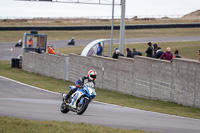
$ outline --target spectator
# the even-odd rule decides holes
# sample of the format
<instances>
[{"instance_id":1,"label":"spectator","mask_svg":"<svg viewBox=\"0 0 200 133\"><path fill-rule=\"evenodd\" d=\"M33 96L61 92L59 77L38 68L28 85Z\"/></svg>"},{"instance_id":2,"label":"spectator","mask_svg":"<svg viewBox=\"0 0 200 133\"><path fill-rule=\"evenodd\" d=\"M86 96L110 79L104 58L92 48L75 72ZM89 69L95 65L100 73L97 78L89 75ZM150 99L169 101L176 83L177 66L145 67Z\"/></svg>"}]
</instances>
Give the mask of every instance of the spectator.
<instances>
[{"instance_id":1,"label":"spectator","mask_svg":"<svg viewBox=\"0 0 200 133\"><path fill-rule=\"evenodd\" d=\"M113 53L112 59L113 58L114 58L118 59L119 53L121 51L117 50Z\"/></svg>"},{"instance_id":2,"label":"spectator","mask_svg":"<svg viewBox=\"0 0 200 133\"><path fill-rule=\"evenodd\" d=\"M53 46L49 46L54 50L55 51L54 47Z\"/></svg>"},{"instance_id":3,"label":"spectator","mask_svg":"<svg viewBox=\"0 0 200 133\"><path fill-rule=\"evenodd\" d=\"M160 58L160 57L164 52L160 49L162 48L158 47L156 53L155 54L155 58L158 58L156 59Z\"/></svg>"},{"instance_id":4,"label":"spectator","mask_svg":"<svg viewBox=\"0 0 200 133\"><path fill-rule=\"evenodd\" d=\"M171 50L172 49L168 47L166 50L168 50L162 54L160 58L161 60L164 56L166 61L167 60L171 61L173 57L172 53L170 52Z\"/></svg>"},{"instance_id":5,"label":"spectator","mask_svg":"<svg viewBox=\"0 0 200 133\"><path fill-rule=\"evenodd\" d=\"M97 55L101 55L102 57L103 47L101 45L100 41L98 44L97 53Z\"/></svg>"},{"instance_id":6,"label":"spectator","mask_svg":"<svg viewBox=\"0 0 200 133\"><path fill-rule=\"evenodd\" d=\"M33 47L33 42L31 37L28 42L28 47Z\"/></svg>"},{"instance_id":7,"label":"spectator","mask_svg":"<svg viewBox=\"0 0 200 133\"><path fill-rule=\"evenodd\" d=\"M135 48L133 48L133 51L131 55L131 58L134 58L135 55L139 55L142 56L142 53L138 51L137 52Z\"/></svg>"},{"instance_id":8,"label":"spectator","mask_svg":"<svg viewBox=\"0 0 200 133\"><path fill-rule=\"evenodd\" d=\"M125 56L118 50L116 50L113 55L112 58L118 59L118 56Z\"/></svg>"},{"instance_id":9,"label":"spectator","mask_svg":"<svg viewBox=\"0 0 200 133\"><path fill-rule=\"evenodd\" d=\"M152 57L153 48L152 47L152 43L150 41L147 45L149 46L146 51L147 55L147 57Z\"/></svg>"},{"instance_id":10,"label":"spectator","mask_svg":"<svg viewBox=\"0 0 200 133\"><path fill-rule=\"evenodd\" d=\"M119 51L119 56L124 56L124 54L120 52Z\"/></svg>"},{"instance_id":11,"label":"spectator","mask_svg":"<svg viewBox=\"0 0 200 133\"><path fill-rule=\"evenodd\" d=\"M91 57L91 54L92 56L95 52L93 48L91 48L88 53L87 56Z\"/></svg>"},{"instance_id":12,"label":"spectator","mask_svg":"<svg viewBox=\"0 0 200 133\"><path fill-rule=\"evenodd\" d=\"M55 55L56 54L52 47L50 46L48 46L48 54L54 54Z\"/></svg>"},{"instance_id":13,"label":"spectator","mask_svg":"<svg viewBox=\"0 0 200 133\"><path fill-rule=\"evenodd\" d=\"M154 52L153 58L155 58L156 52L158 47L157 44L153 44Z\"/></svg>"},{"instance_id":14,"label":"spectator","mask_svg":"<svg viewBox=\"0 0 200 133\"><path fill-rule=\"evenodd\" d=\"M37 47L36 52L40 54L42 53L42 52L39 46L37 44Z\"/></svg>"},{"instance_id":15,"label":"spectator","mask_svg":"<svg viewBox=\"0 0 200 133\"><path fill-rule=\"evenodd\" d=\"M200 50L198 50L198 54L200 55ZM198 59L199 60L200 62L200 59Z\"/></svg>"},{"instance_id":16,"label":"spectator","mask_svg":"<svg viewBox=\"0 0 200 133\"><path fill-rule=\"evenodd\" d=\"M177 49L174 54L176 54L172 57L175 58L181 58L181 55L180 57L179 53Z\"/></svg>"},{"instance_id":17,"label":"spectator","mask_svg":"<svg viewBox=\"0 0 200 133\"><path fill-rule=\"evenodd\" d=\"M132 51L128 48L126 48L127 54L126 58L127 57L131 57L131 55Z\"/></svg>"}]
</instances>

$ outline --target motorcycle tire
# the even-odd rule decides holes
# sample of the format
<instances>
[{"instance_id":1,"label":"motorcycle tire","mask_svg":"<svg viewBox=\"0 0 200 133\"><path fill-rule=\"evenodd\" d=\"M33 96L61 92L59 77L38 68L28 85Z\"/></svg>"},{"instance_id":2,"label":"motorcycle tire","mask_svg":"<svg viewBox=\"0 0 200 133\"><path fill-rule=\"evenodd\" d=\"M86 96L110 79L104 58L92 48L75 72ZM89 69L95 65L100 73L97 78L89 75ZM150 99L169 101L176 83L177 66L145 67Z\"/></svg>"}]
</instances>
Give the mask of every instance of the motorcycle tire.
<instances>
[{"instance_id":1,"label":"motorcycle tire","mask_svg":"<svg viewBox=\"0 0 200 133\"><path fill-rule=\"evenodd\" d=\"M60 110L62 113L68 113L69 112L68 105L65 105L67 104L63 102L61 105Z\"/></svg>"},{"instance_id":2,"label":"motorcycle tire","mask_svg":"<svg viewBox=\"0 0 200 133\"><path fill-rule=\"evenodd\" d=\"M77 108L77 113L78 115L82 115L84 113L88 106L89 102L89 101L86 97L81 105L80 102L78 103ZM81 101L81 100L80 99L80 101Z\"/></svg>"}]
</instances>

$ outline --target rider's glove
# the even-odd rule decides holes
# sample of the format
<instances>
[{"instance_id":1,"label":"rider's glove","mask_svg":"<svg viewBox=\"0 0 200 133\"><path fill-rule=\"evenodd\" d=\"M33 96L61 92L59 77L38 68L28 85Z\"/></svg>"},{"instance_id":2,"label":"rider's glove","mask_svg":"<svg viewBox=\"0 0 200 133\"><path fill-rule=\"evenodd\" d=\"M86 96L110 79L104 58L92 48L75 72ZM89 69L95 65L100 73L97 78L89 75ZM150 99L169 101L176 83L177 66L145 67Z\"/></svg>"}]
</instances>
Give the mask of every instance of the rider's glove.
<instances>
[{"instance_id":1,"label":"rider's glove","mask_svg":"<svg viewBox=\"0 0 200 133\"><path fill-rule=\"evenodd\" d=\"M76 87L79 88L80 88L80 85L77 84Z\"/></svg>"}]
</instances>

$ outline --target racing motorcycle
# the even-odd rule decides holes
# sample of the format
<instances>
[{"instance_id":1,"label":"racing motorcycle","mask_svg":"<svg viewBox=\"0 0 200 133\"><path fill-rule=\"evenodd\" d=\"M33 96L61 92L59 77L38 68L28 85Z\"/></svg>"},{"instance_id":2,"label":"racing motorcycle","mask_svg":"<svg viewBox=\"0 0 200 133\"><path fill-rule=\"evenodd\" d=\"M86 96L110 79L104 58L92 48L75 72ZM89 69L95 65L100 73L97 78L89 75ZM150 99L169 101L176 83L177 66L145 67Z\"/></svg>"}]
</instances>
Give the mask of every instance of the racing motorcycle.
<instances>
[{"instance_id":1,"label":"racing motorcycle","mask_svg":"<svg viewBox=\"0 0 200 133\"><path fill-rule=\"evenodd\" d=\"M71 95L66 101L65 98L67 94L65 93L62 94L62 101L63 101L61 105L61 108L60 109L62 113L68 113L70 111L75 112L79 115L82 115L86 110L89 104L92 100L93 99L96 97L96 93L94 87L88 83L87 83L82 86L84 87L78 88L78 90ZM72 89L76 88L76 86L71 86L68 88Z\"/></svg>"},{"instance_id":2,"label":"racing motorcycle","mask_svg":"<svg viewBox=\"0 0 200 133\"><path fill-rule=\"evenodd\" d=\"M22 47L23 42L22 44L22 42L17 42L15 45L15 47Z\"/></svg>"}]
</instances>

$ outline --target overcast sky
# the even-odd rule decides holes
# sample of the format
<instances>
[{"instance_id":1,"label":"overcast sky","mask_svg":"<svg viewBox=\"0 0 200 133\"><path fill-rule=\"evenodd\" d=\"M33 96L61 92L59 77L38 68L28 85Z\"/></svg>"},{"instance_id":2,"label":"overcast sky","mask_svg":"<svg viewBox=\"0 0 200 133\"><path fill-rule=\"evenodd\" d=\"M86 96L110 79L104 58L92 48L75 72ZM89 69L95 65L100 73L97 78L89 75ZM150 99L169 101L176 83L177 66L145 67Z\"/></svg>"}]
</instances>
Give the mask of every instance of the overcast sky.
<instances>
[{"instance_id":1,"label":"overcast sky","mask_svg":"<svg viewBox=\"0 0 200 133\"><path fill-rule=\"evenodd\" d=\"M80 17L107 16L111 16L112 14L112 6L110 5L103 5L73 4L69 3L41 2L28 2L24 1L6 0L0 0L0 18L7 17L25 17L23 18L30 17ZM189 13L200 9L200 0L126 0L126 16L131 17L129 16L150 15L184 15ZM119 6L115 6L115 17L120 16L121 12L121 7ZM88 0L91 1L96 1L98 2L100 0ZM114 0L119 3L121 1L119 0ZM69 0L59 0L62 1L71 1ZM87 0L78 0L81 1L89 1ZM111 0L103 0L106 1L113 1ZM75 0L70 0L73 1L77 1Z\"/></svg>"}]
</instances>

